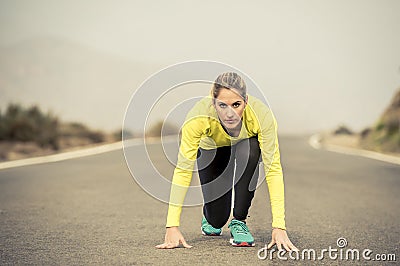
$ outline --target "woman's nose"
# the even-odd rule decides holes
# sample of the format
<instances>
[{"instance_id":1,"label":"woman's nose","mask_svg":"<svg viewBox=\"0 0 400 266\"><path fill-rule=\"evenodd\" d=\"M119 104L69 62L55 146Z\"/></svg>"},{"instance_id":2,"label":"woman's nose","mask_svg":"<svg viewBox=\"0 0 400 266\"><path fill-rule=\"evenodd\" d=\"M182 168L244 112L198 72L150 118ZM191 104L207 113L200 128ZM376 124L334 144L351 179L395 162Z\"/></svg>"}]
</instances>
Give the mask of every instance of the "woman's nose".
<instances>
[{"instance_id":1,"label":"woman's nose","mask_svg":"<svg viewBox=\"0 0 400 266\"><path fill-rule=\"evenodd\" d=\"M228 109L226 114L228 118L230 118L234 117L235 114L233 109L231 108L226 108Z\"/></svg>"}]
</instances>

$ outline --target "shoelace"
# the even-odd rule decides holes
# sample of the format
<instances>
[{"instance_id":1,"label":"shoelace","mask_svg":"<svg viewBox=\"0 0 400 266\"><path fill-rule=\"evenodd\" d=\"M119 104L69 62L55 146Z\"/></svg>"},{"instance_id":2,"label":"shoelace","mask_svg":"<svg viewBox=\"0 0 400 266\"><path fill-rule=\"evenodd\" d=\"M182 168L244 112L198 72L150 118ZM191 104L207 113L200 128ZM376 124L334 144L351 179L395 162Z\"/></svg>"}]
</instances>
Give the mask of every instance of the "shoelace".
<instances>
[{"instance_id":1,"label":"shoelace","mask_svg":"<svg viewBox=\"0 0 400 266\"><path fill-rule=\"evenodd\" d=\"M246 224L240 222L232 221L231 228L233 228L237 234L247 234L249 231L246 225Z\"/></svg>"}]
</instances>

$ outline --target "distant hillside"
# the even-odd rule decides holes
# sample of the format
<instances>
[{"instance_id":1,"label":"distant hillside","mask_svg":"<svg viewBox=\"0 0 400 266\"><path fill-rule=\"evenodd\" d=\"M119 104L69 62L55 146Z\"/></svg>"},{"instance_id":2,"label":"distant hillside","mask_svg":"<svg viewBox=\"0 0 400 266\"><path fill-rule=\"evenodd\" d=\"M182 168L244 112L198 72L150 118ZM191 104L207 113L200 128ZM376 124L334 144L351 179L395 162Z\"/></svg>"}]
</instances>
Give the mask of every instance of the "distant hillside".
<instances>
[{"instance_id":1,"label":"distant hillside","mask_svg":"<svg viewBox=\"0 0 400 266\"><path fill-rule=\"evenodd\" d=\"M114 130L121 127L124 113L130 97L133 92L150 74L159 69L159 66L151 66L138 62L132 62L120 57L96 51L89 47L68 41L46 36L23 41L14 45L0 48L0 107L4 107L11 102L17 102L27 106L36 104L46 110L50 110L67 121L80 121L92 127L107 130Z\"/></svg>"},{"instance_id":2,"label":"distant hillside","mask_svg":"<svg viewBox=\"0 0 400 266\"><path fill-rule=\"evenodd\" d=\"M386 109L374 127L366 129L361 133L361 137L360 144L364 148L385 152L395 152L400 153L400 89L394 96L390 104Z\"/></svg>"}]
</instances>

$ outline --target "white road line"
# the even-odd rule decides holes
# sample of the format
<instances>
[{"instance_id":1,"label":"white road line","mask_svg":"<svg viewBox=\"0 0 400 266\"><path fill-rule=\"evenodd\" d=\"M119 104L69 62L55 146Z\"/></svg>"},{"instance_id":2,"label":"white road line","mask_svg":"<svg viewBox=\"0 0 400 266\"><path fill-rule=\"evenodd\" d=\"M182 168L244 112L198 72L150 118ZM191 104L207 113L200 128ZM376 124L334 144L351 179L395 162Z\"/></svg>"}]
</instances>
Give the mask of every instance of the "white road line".
<instances>
[{"instance_id":1,"label":"white road line","mask_svg":"<svg viewBox=\"0 0 400 266\"><path fill-rule=\"evenodd\" d=\"M122 148L122 142L116 142L118 143L107 144L90 148L83 149L56 154L50 155L31 158L16 160L4 162L0 163L0 169L4 169L23 166L38 164L44 163L55 162L76 158L88 156L107 152L120 149Z\"/></svg>"},{"instance_id":2,"label":"white road line","mask_svg":"<svg viewBox=\"0 0 400 266\"><path fill-rule=\"evenodd\" d=\"M124 146L122 141L118 142L99 146L61 153L31 158L9 161L0 163L0 170L9 168L25 166L46 163L63 161L65 160L83 157L104 153L121 149L124 147L128 147L142 145L146 142L146 144L153 144L161 142L159 138L148 138L144 141L141 137L140 139L134 139L125 141ZM167 143L172 142L177 140L177 136L168 136L163 138L163 143Z\"/></svg>"},{"instance_id":3,"label":"white road line","mask_svg":"<svg viewBox=\"0 0 400 266\"><path fill-rule=\"evenodd\" d=\"M315 149L324 149L333 152L341 153L350 155L359 156L386 162L394 164L400 165L400 157L393 156L376 152L366 150L362 149L359 149L344 147L338 145L326 144L322 145L321 142L321 136L318 134L313 134L309 139L309 144Z\"/></svg>"}]
</instances>

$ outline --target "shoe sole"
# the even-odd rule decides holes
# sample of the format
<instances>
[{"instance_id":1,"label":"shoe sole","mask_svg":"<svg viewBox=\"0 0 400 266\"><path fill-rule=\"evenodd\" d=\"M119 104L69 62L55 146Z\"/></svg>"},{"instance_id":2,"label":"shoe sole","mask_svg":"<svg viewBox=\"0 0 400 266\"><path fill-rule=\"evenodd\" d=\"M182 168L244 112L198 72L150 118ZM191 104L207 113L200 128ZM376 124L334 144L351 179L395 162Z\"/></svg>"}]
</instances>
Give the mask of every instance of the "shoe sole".
<instances>
[{"instance_id":1,"label":"shoe sole","mask_svg":"<svg viewBox=\"0 0 400 266\"><path fill-rule=\"evenodd\" d=\"M203 231L201 227L201 229L202 235L207 236L221 236L222 234L222 229L220 234L212 233L214 234L208 234Z\"/></svg>"},{"instance_id":2,"label":"shoe sole","mask_svg":"<svg viewBox=\"0 0 400 266\"><path fill-rule=\"evenodd\" d=\"M232 238L230 239L230 243L232 246L239 247L254 247L255 245L255 243L253 242L242 242L238 243L234 242L234 239Z\"/></svg>"}]
</instances>

